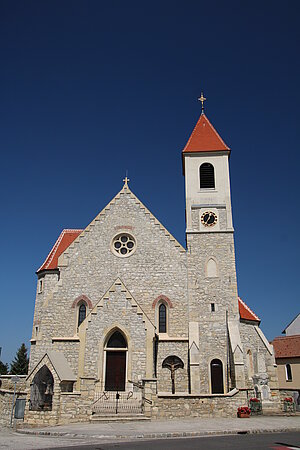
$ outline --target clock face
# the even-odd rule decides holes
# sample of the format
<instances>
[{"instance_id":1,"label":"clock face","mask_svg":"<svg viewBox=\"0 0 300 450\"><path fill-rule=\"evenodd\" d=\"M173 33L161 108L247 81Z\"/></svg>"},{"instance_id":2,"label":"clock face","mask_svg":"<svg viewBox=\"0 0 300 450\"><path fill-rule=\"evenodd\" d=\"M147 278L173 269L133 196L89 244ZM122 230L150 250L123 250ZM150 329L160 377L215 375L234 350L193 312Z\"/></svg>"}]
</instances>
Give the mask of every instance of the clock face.
<instances>
[{"instance_id":1,"label":"clock face","mask_svg":"<svg viewBox=\"0 0 300 450\"><path fill-rule=\"evenodd\" d=\"M217 222L217 216L214 212L208 211L209 212L204 212L201 217L201 221L204 226L209 227L214 226Z\"/></svg>"}]
</instances>

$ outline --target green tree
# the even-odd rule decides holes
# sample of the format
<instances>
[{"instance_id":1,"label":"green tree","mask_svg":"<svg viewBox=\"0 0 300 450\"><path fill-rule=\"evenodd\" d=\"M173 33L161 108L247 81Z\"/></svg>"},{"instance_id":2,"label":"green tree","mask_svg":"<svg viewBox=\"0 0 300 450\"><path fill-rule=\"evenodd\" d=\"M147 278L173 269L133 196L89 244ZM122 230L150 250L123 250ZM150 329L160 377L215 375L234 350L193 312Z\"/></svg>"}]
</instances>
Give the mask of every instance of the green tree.
<instances>
[{"instance_id":1,"label":"green tree","mask_svg":"<svg viewBox=\"0 0 300 450\"><path fill-rule=\"evenodd\" d=\"M28 366L29 360L27 356L27 349L24 343L22 343L21 347L17 350L16 356L14 360L11 364L10 370L10 374L19 375L26 375L28 371Z\"/></svg>"},{"instance_id":2,"label":"green tree","mask_svg":"<svg viewBox=\"0 0 300 450\"><path fill-rule=\"evenodd\" d=\"M0 359L0 375L6 375L8 372L8 364L3 363Z\"/></svg>"}]
</instances>

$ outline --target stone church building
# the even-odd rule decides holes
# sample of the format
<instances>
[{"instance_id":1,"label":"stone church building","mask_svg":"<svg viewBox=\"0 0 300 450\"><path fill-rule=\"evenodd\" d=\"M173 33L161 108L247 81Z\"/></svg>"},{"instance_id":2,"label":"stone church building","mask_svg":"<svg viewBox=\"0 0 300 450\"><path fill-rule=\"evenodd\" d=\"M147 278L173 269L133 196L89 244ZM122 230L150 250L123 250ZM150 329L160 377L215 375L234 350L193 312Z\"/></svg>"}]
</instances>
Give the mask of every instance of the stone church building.
<instances>
[{"instance_id":1,"label":"stone church building","mask_svg":"<svg viewBox=\"0 0 300 450\"><path fill-rule=\"evenodd\" d=\"M96 420L100 417L116 414L125 415L144 415L152 418L190 416L235 416L238 406L245 405L251 396L261 396L265 407L276 409L279 400L277 374L273 350L259 327L260 320L250 308L238 297L230 190L229 161L230 151L203 111L182 153L186 198L186 248L178 242L130 189L127 177L121 190L85 229L65 229L61 233L46 259L37 272L38 277L27 388L25 422L29 424L49 424Z\"/></svg>"}]
</instances>

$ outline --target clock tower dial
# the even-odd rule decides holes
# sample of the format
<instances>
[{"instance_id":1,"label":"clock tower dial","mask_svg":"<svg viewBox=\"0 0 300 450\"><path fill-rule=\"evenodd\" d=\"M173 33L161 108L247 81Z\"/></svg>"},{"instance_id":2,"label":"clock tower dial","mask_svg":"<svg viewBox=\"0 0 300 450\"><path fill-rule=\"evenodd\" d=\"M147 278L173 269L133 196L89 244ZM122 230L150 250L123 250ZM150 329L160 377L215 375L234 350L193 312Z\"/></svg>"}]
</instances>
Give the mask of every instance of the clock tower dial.
<instances>
[{"instance_id":1,"label":"clock tower dial","mask_svg":"<svg viewBox=\"0 0 300 450\"><path fill-rule=\"evenodd\" d=\"M217 216L214 212L208 211L207 211L202 214L201 219L202 224L207 227L211 227L215 225L216 224L218 219L217 220Z\"/></svg>"}]
</instances>

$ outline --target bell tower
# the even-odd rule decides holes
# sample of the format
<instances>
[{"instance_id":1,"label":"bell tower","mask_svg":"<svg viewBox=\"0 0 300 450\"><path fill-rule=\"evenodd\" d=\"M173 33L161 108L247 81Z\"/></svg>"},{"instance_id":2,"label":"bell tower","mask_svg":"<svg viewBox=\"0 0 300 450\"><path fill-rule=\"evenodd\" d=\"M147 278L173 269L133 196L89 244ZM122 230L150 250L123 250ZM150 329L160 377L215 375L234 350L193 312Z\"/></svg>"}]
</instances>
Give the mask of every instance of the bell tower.
<instances>
[{"instance_id":1,"label":"bell tower","mask_svg":"<svg viewBox=\"0 0 300 450\"><path fill-rule=\"evenodd\" d=\"M243 368L237 366L242 366L242 347L240 339L237 284L230 189L229 164L230 149L221 138L204 113L203 103L205 99L201 93L202 111L200 117L182 153L186 195L186 231L188 275L189 319L189 342L191 369L191 393L223 393L238 385L243 384ZM216 387L212 374L215 366L217 368L219 379ZM230 367L230 359L233 363Z\"/></svg>"}]
</instances>

